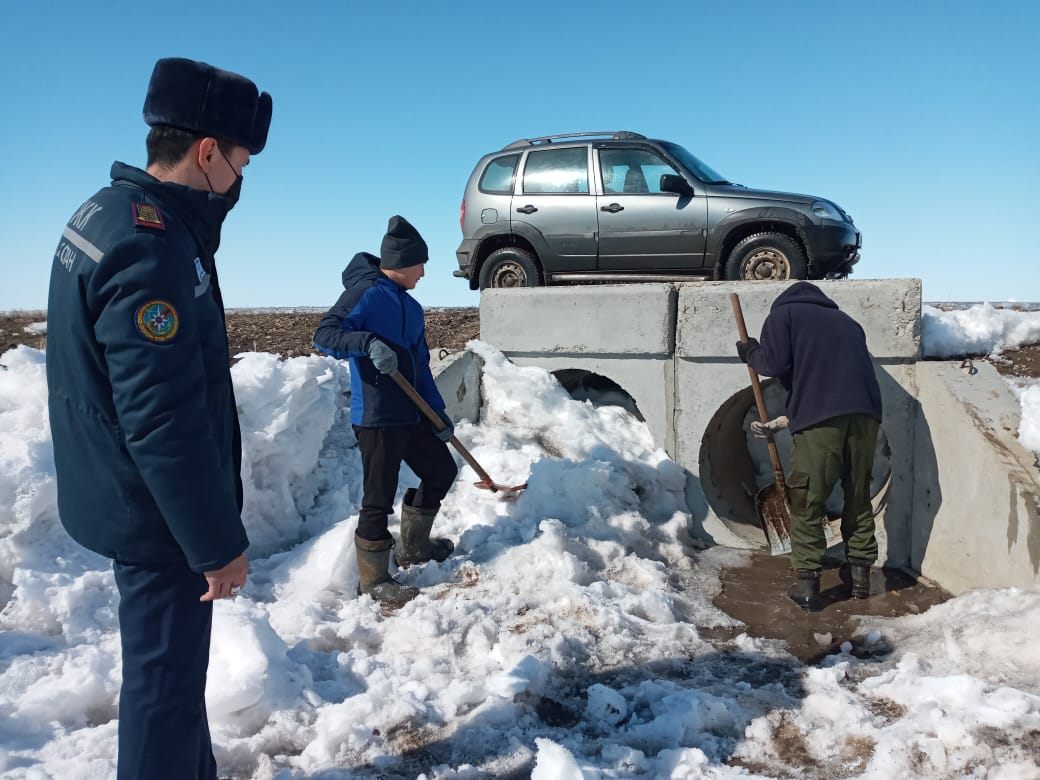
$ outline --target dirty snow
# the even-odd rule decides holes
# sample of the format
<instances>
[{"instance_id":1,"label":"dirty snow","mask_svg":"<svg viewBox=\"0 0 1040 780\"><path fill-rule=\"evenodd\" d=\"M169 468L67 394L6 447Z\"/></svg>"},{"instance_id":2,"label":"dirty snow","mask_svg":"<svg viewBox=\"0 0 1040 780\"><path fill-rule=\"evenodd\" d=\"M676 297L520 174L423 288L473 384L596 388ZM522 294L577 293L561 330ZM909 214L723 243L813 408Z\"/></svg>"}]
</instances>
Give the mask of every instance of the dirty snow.
<instances>
[{"instance_id":1,"label":"dirty snow","mask_svg":"<svg viewBox=\"0 0 1040 780\"><path fill-rule=\"evenodd\" d=\"M348 375L345 365L319 356L282 361L268 354L248 353L233 369L245 437L246 524L252 537L250 582L239 599L216 604L208 703L220 774L240 778L474 778L510 775L549 778L844 776L871 779L977 777L1023 780L1040 776L1040 649L1027 628L1040 624L1040 588L971 592L920 615L862 623L873 659L854 658L849 645L816 667L805 667L776 641L739 636L725 642L709 629L736 624L712 604L720 568L741 562L741 552L690 544L681 469L654 445L646 427L619 409L574 401L541 369L515 367L489 346L474 342L486 362L484 422L460 422L456 433L498 482L531 484L514 502L475 489L467 467L447 498L437 528L458 543L456 556L400 575L424 593L394 615L385 615L367 597L358 599L352 540L360 498L360 462L346 418ZM10 778L108 778L114 773L119 661L116 597L109 562L78 548L64 533L57 519L43 352L22 347L3 354L0 376L0 605L0 760L0 773ZM1026 389L1022 408L1035 414L1040 400ZM1027 334L1036 323L992 330ZM405 468L400 492L417 481ZM980 308L972 321L1001 316ZM942 339L957 338L947 322Z\"/></svg>"}]
</instances>

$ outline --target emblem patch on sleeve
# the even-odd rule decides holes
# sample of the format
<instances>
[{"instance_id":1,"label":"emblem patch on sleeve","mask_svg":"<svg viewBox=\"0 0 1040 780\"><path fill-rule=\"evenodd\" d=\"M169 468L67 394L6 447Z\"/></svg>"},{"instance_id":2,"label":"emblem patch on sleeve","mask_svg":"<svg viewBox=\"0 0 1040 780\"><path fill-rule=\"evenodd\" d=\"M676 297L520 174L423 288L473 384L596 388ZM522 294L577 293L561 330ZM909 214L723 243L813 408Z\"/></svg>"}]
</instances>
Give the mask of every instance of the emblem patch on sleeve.
<instances>
[{"instance_id":1,"label":"emblem patch on sleeve","mask_svg":"<svg viewBox=\"0 0 1040 780\"><path fill-rule=\"evenodd\" d=\"M173 339L179 328L179 318L175 308L168 302L161 300L151 300L138 308L135 317L135 324L140 333L146 338L156 343L166 343Z\"/></svg>"},{"instance_id":2,"label":"emblem patch on sleeve","mask_svg":"<svg viewBox=\"0 0 1040 780\"><path fill-rule=\"evenodd\" d=\"M132 203L133 216L135 225L147 227L162 230L166 229L164 221L160 211L153 205L138 203Z\"/></svg>"}]
</instances>

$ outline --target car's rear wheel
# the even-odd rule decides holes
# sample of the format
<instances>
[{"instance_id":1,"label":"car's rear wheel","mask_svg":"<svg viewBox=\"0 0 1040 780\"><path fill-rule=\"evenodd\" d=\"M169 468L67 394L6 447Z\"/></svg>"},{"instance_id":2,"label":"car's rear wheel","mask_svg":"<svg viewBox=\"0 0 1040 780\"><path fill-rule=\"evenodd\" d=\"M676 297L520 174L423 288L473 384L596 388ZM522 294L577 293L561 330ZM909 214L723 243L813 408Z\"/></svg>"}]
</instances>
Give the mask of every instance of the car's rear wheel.
<instances>
[{"instance_id":1,"label":"car's rear wheel","mask_svg":"<svg viewBox=\"0 0 1040 780\"><path fill-rule=\"evenodd\" d=\"M537 261L533 255L525 250L515 247L505 247L493 251L484 262L480 274L480 289L497 288L536 287L542 285L542 277Z\"/></svg>"},{"instance_id":2,"label":"car's rear wheel","mask_svg":"<svg viewBox=\"0 0 1040 780\"><path fill-rule=\"evenodd\" d=\"M726 278L732 280L759 281L769 280L778 281L793 279L806 279L808 275L808 261L804 250L798 243L788 236L780 233L758 233L744 239L731 251L726 266Z\"/></svg>"}]
</instances>

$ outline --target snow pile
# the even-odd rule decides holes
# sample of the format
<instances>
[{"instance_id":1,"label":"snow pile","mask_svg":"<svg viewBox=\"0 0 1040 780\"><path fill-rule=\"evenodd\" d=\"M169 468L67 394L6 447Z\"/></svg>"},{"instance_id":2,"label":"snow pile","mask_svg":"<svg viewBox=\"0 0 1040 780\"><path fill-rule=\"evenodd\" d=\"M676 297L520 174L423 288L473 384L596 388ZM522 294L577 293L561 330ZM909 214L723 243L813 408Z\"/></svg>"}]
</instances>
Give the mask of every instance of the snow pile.
<instances>
[{"instance_id":1,"label":"snow pile","mask_svg":"<svg viewBox=\"0 0 1040 780\"><path fill-rule=\"evenodd\" d=\"M689 544L684 472L654 445L647 427L620 409L573 401L545 370L513 366L487 344L470 344L485 361L486 420L460 423L456 433L497 481L531 485L512 502L478 489L467 466L447 497L435 528L458 543L455 556L399 574L423 594L393 615L355 594L354 530L360 498L361 466L347 417L348 369L329 358L247 354L232 368L243 428L247 526L252 539L250 581L239 599L217 603L207 702L221 775L264 780L377 777L472 778L512 774L546 778L846 776L868 778L960 776L990 766L993 778L1037 777L1035 734L1040 728L1040 647L1026 630L1040 618L1040 589L975 592L918 616L863 625L870 645L895 651L860 661L848 649L817 668L805 668L775 640L712 637L740 625L713 606L721 567L740 563L744 553L720 548L699 552ZM5 353L0 378L0 641L0 773L11 778L100 778L114 775L120 658L115 594L109 562L76 547L57 522L42 352L22 348ZM404 468L398 497L417 480Z\"/></svg>"},{"instance_id":2,"label":"snow pile","mask_svg":"<svg viewBox=\"0 0 1040 780\"><path fill-rule=\"evenodd\" d=\"M1032 344L1040 343L1040 316L1034 311L1027 312L995 307L989 303L971 305L968 309L955 309L947 312L928 305L922 305L922 354L930 358L957 357L968 355L990 355L1006 349Z\"/></svg>"}]
</instances>

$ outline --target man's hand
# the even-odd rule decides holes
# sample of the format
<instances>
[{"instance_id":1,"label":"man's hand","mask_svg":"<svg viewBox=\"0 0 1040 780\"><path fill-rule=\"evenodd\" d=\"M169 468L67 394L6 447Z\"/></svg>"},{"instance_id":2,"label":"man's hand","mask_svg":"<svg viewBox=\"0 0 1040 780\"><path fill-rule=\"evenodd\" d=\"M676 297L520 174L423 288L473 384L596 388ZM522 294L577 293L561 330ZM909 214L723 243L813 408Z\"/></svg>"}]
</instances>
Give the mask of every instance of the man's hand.
<instances>
[{"instance_id":1,"label":"man's hand","mask_svg":"<svg viewBox=\"0 0 1040 780\"><path fill-rule=\"evenodd\" d=\"M741 361L747 364L747 356L749 351L753 348L759 348L759 342L754 338L749 338L746 342L740 341L736 342L736 347L737 353Z\"/></svg>"},{"instance_id":2,"label":"man's hand","mask_svg":"<svg viewBox=\"0 0 1040 780\"><path fill-rule=\"evenodd\" d=\"M209 585L209 590L199 598L201 602L212 601L216 599L227 598L236 596L240 588L245 585L248 573L248 562L245 552L219 570L205 572L204 575Z\"/></svg>"},{"instance_id":3,"label":"man's hand","mask_svg":"<svg viewBox=\"0 0 1040 780\"><path fill-rule=\"evenodd\" d=\"M368 354L377 370L385 374L389 374L397 370L398 366L398 360L396 354L391 347L381 340L377 338L373 338L367 349Z\"/></svg>"},{"instance_id":4,"label":"man's hand","mask_svg":"<svg viewBox=\"0 0 1040 780\"><path fill-rule=\"evenodd\" d=\"M766 439L770 438L779 431L788 427L789 423L788 417L784 416L780 416L764 423L759 421L753 421L750 426L751 430L756 438Z\"/></svg>"},{"instance_id":5,"label":"man's hand","mask_svg":"<svg viewBox=\"0 0 1040 780\"><path fill-rule=\"evenodd\" d=\"M441 441L445 443L449 443L454 431L454 424L447 414L445 410L439 410L437 413L445 427L438 430L435 426L430 425L436 437Z\"/></svg>"}]
</instances>

